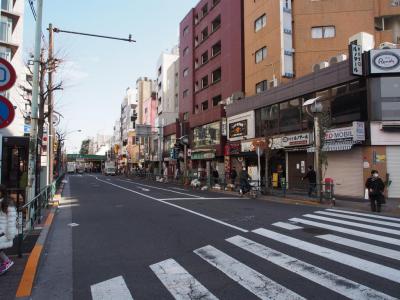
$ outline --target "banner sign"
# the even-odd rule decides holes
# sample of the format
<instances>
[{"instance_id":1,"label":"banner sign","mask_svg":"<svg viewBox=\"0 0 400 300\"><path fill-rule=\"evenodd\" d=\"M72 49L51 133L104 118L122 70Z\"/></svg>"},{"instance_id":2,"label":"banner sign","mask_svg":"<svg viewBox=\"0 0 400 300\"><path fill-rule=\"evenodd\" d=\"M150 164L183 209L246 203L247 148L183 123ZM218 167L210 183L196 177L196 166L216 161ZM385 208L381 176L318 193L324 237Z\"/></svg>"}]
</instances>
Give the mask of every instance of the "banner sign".
<instances>
[{"instance_id":1,"label":"banner sign","mask_svg":"<svg viewBox=\"0 0 400 300\"><path fill-rule=\"evenodd\" d=\"M400 73L400 49L375 49L370 51L370 73L373 74L398 73Z\"/></svg>"},{"instance_id":2,"label":"banner sign","mask_svg":"<svg viewBox=\"0 0 400 300\"><path fill-rule=\"evenodd\" d=\"M350 46L349 44L350 56L350 60L351 74L358 76L362 76L363 74L363 68L362 53L362 49L361 45L359 45L351 44Z\"/></svg>"}]
</instances>

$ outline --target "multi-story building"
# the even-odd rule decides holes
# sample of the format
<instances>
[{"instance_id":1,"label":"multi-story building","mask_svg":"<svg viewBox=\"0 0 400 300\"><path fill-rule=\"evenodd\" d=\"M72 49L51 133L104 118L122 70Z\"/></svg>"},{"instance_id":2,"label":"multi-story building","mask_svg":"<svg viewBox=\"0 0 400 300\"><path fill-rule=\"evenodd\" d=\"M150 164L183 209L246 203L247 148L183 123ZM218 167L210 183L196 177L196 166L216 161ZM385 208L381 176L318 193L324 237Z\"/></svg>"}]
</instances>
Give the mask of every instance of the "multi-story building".
<instances>
[{"instance_id":1,"label":"multi-story building","mask_svg":"<svg viewBox=\"0 0 400 300\"><path fill-rule=\"evenodd\" d=\"M137 113L137 117L136 124L143 124L143 114L144 116L143 107L143 102L147 99L149 99L154 91L155 91L156 85L155 81L146 77L141 77L137 79L136 84L136 95Z\"/></svg>"},{"instance_id":2,"label":"multi-story building","mask_svg":"<svg viewBox=\"0 0 400 300\"><path fill-rule=\"evenodd\" d=\"M395 43L400 43L400 7L398 1L388 0L333 0L329 1L317 0L313 1L307 0L269 0L263 1L258 0L254 1L244 1L244 37L245 59L245 95L250 96L262 92L281 83L291 81L294 77L299 78L331 63L345 59L343 55L348 55L348 44L351 37L360 32L365 32L373 36L376 46L384 42Z\"/></svg>"},{"instance_id":3,"label":"multi-story building","mask_svg":"<svg viewBox=\"0 0 400 300\"><path fill-rule=\"evenodd\" d=\"M25 107L25 101L21 95L21 91L18 86L25 85L26 74L22 56L23 49L22 45L23 37L23 24L24 2L23 0L1 0L0 34L0 57L1 57L11 62L17 73L17 81L13 88L3 93L12 103L16 108L14 121L6 128L0 130L0 134L4 136L24 136L24 115L26 114Z\"/></svg>"},{"instance_id":4,"label":"multi-story building","mask_svg":"<svg viewBox=\"0 0 400 300\"><path fill-rule=\"evenodd\" d=\"M157 102L158 119L163 120L162 123L165 126L174 123L178 117L179 81L179 47L174 47L170 53L162 53L159 58L157 65L157 96L158 104Z\"/></svg>"},{"instance_id":5,"label":"multi-story building","mask_svg":"<svg viewBox=\"0 0 400 300\"><path fill-rule=\"evenodd\" d=\"M180 82L179 91L179 110L182 133L190 135L191 139L191 161L193 169L210 172L210 162L217 168L220 174L224 175L223 158L223 151L225 139L221 124L225 114L223 102L232 96L242 94L244 87L243 72L244 68L243 51L243 0L201 0L184 18L180 24L180 41L179 76ZM179 135L179 132L171 132L169 133Z\"/></svg>"}]
</instances>

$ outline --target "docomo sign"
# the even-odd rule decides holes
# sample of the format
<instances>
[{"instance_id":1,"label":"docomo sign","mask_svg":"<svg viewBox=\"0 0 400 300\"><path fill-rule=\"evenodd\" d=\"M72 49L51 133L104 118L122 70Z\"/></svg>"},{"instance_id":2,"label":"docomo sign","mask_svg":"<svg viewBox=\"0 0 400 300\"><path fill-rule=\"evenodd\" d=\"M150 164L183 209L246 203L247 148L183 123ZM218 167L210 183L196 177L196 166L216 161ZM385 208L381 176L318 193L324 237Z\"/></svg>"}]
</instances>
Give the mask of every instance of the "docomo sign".
<instances>
[{"instance_id":1,"label":"docomo sign","mask_svg":"<svg viewBox=\"0 0 400 300\"><path fill-rule=\"evenodd\" d=\"M378 50L370 50L370 68L371 74L388 73L400 73L400 49L380 49Z\"/></svg>"},{"instance_id":2,"label":"docomo sign","mask_svg":"<svg viewBox=\"0 0 400 300\"><path fill-rule=\"evenodd\" d=\"M353 122L353 126L349 127L339 128L327 130L325 134L325 141L342 140L363 141L365 141L365 126L363 122Z\"/></svg>"},{"instance_id":3,"label":"docomo sign","mask_svg":"<svg viewBox=\"0 0 400 300\"><path fill-rule=\"evenodd\" d=\"M16 74L15 70L11 64L6 60L2 58L0 58L0 93L9 89L15 84L16 80Z\"/></svg>"}]
</instances>

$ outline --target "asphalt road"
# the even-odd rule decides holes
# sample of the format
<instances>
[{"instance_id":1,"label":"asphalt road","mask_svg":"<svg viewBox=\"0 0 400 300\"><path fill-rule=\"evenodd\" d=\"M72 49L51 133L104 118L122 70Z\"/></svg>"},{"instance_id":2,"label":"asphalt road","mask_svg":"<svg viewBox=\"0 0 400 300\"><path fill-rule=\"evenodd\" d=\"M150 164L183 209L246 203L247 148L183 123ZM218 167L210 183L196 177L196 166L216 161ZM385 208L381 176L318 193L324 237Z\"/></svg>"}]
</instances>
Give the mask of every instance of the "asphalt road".
<instances>
[{"instance_id":1,"label":"asphalt road","mask_svg":"<svg viewBox=\"0 0 400 300\"><path fill-rule=\"evenodd\" d=\"M341 211L323 210L308 206L285 204L237 197L220 193L188 190L166 184L115 177L85 175L69 175L64 197L54 222L33 294L33 299L229 299L347 299L394 299L400 297L400 219L361 215Z\"/></svg>"}]
</instances>

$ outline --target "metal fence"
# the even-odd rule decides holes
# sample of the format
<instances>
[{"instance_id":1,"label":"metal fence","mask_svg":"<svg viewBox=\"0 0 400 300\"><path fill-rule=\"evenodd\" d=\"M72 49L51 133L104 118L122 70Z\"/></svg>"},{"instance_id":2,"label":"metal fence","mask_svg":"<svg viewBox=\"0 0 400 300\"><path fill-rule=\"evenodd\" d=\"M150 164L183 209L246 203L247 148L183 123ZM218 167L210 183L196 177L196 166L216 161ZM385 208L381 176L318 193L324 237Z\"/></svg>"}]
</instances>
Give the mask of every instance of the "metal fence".
<instances>
[{"instance_id":1,"label":"metal fence","mask_svg":"<svg viewBox=\"0 0 400 300\"><path fill-rule=\"evenodd\" d=\"M35 229L35 224L41 224L42 220L42 210L46 208L53 197L63 178L64 178L64 173L52 183L41 189L39 193L33 198L25 203L25 201L21 201L22 199L18 196L16 200L17 219L18 237L18 256L21 257L22 255L22 245L23 241L28 234ZM25 195L23 198L25 199Z\"/></svg>"}]
</instances>

